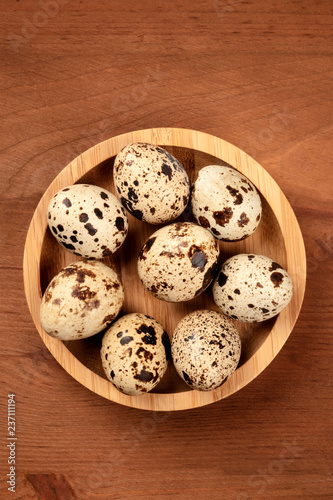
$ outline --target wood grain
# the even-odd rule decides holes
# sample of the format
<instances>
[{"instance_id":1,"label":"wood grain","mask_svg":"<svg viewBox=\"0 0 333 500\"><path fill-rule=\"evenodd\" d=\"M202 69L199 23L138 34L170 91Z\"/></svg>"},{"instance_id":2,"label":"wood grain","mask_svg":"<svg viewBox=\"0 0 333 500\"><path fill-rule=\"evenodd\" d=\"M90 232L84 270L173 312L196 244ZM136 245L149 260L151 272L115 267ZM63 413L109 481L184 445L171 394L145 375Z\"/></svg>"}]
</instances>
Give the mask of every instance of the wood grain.
<instances>
[{"instance_id":1,"label":"wood grain","mask_svg":"<svg viewBox=\"0 0 333 500\"><path fill-rule=\"evenodd\" d=\"M329 0L257 1L177 1L171 4L154 0L136 2L72 0L59 2L59 11L29 33L27 28L41 8L37 0L10 2L0 1L0 81L1 301L1 432L6 437L6 393L16 391L18 436L17 493L9 495L5 481L7 454L4 445L0 452L1 498L44 499L47 485L57 492L60 484L80 500L196 498L307 500L333 498L332 465L332 282L332 131L332 5ZM288 341L270 366L250 384L230 397L206 407L174 413L144 412L115 404L88 391L69 376L48 353L31 319L24 295L22 272L23 249L29 223L42 194L65 165L94 144L123 133L154 127L177 127L205 131L240 147L261 164L282 188L297 216L305 240L308 274L307 291L300 316ZM15 36L22 36L22 44L15 43Z\"/></svg>"}]
</instances>

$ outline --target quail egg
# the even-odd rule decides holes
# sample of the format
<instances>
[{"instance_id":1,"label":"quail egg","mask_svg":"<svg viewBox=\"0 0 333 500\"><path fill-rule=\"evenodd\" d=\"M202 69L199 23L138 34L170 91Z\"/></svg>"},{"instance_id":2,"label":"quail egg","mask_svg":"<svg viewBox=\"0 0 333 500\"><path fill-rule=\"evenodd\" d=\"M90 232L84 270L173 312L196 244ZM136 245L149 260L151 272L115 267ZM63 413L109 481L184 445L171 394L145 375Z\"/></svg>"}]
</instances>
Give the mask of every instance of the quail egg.
<instances>
[{"instance_id":1,"label":"quail egg","mask_svg":"<svg viewBox=\"0 0 333 500\"><path fill-rule=\"evenodd\" d=\"M191 388L205 391L215 389L222 385L235 370L239 362L241 351L241 341L237 330L230 319L217 311L207 310L199 310L189 314L182 319L175 329L172 339L171 347L174 366L181 377Z\"/></svg>"},{"instance_id":2,"label":"quail egg","mask_svg":"<svg viewBox=\"0 0 333 500\"><path fill-rule=\"evenodd\" d=\"M111 268L98 261L78 261L67 266L54 277L46 289L41 302L40 315L41 323L45 331L52 336L62 340L74 340L89 337L101 331L116 318L123 304L124 298L123 287L116 274Z\"/></svg>"},{"instance_id":3,"label":"quail egg","mask_svg":"<svg viewBox=\"0 0 333 500\"><path fill-rule=\"evenodd\" d=\"M48 224L52 233L62 246L76 255L88 258L103 258L115 252L123 243L126 237L128 229L128 222L126 212L117 198L111 193L103 188L94 185L82 184L76 184L67 187L56 193L51 200L48 207Z\"/></svg>"},{"instance_id":4,"label":"quail egg","mask_svg":"<svg viewBox=\"0 0 333 500\"><path fill-rule=\"evenodd\" d=\"M215 303L223 313L235 319L246 322L260 322L268 319L276 315L286 307L292 298L293 288L291 279L287 272L277 263L268 257L260 255L248 254L238 254L227 260L222 266L213 286L213 294Z\"/></svg>"},{"instance_id":5,"label":"quail egg","mask_svg":"<svg viewBox=\"0 0 333 500\"><path fill-rule=\"evenodd\" d=\"M211 234L203 228L193 223L183 222L185 223L175 223L157 230L144 244L139 254L138 261L138 271L140 279L149 292L159 299L171 302L178 302L190 300L205 290L213 279L218 269L219 245Z\"/></svg>"},{"instance_id":6,"label":"quail egg","mask_svg":"<svg viewBox=\"0 0 333 500\"><path fill-rule=\"evenodd\" d=\"M191 197L191 205L193 214L199 224L208 230L218 239L225 241L236 241L245 239L252 234L257 228L260 222L262 213L262 207L259 194L255 187L244 175L230 167L215 165L210 165L201 169L194 184Z\"/></svg>"},{"instance_id":7,"label":"quail egg","mask_svg":"<svg viewBox=\"0 0 333 500\"><path fill-rule=\"evenodd\" d=\"M186 171L176 158L159 146L145 143L132 143L123 148L117 156L114 165L114 182L123 206L136 218L152 224L160 224L177 218L184 210L189 202L190 192L189 180Z\"/></svg>"},{"instance_id":8,"label":"quail egg","mask_svg":"<svg viewBox=\"0 0 333 500\"><path fill-rule=\"evenodd\" d=\"M159 382L165 373L170 355L170 343L168 335L164 329L155 319L140 313L130 313L117 320L105 333L102 341L101 356L103 368L107 377L119 391L129 395L137 395L145 393L153 389Z\"/></svg>"}]
</instances>

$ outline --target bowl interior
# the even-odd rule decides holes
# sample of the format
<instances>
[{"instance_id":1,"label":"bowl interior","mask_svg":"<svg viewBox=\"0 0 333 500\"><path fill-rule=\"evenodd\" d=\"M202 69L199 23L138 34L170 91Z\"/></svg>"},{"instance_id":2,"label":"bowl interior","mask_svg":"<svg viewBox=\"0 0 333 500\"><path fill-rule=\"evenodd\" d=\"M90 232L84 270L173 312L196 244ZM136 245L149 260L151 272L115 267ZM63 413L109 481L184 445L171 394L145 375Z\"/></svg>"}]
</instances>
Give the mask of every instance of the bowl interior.
<instances>
[{"instance_id":1,"label":"bowl interior","mask_svg":"<svg viewBox=\"0 0 333 500\"><path fill-rule=\"evenodd\" d=\"M195 310L206 308L217 310L212 297L211 286L202 294L190 301L179 303L167 303L154 298L143 286L137 274L137 257L141 247L149 236L161 226L146 224L128 214L129 224L129 233L123 245L114 255L102 260L118 273L124 286L125 300L121 315L133 312L141 312L152 316L164 326L171 338L176 326L183 316ZM220 263L233 255L240 253L254 253L268 256L285 267L287 266L284 240L279 223L266 199L262 195L263 213L262 220L256 232L245 240L234 243L220 242ZM80 259L61 247L47 228L43 241L40 262L40 278L42 294L51 280L65 265ZM248 361L259 349L273 328L276 318L259 323L247 324L233 320L239 330L242 341L242 353L239 367ZM101 377L106 378L103 371L99 354L103 332L90 338L64 343L71 353L87 368ZM203 152L188 148L161 145L180 161L186 170L192 183L201 168L211 164L228 165L220 159ZM116 195L113 180L113 166L115 157L111 157L90 170L85 175L78 179L76 183L89 183L104 187ZM177 393L191 390L177 374L171 362L165 375L153 392L158 393ZM176 221L195 221L191 212L190 205Z\"/></svg>"}]
</instances>

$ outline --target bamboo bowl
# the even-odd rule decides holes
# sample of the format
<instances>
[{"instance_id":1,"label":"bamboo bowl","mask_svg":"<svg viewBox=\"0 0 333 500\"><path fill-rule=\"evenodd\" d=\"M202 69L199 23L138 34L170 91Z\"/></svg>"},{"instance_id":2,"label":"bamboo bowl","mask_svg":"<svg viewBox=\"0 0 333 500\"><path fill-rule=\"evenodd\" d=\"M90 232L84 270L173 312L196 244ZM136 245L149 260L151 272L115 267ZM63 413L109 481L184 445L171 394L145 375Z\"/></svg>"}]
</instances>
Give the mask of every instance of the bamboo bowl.
<instances>
[{"instance_id":1,"label":"bamboo bowl","mask_svg":"<svg viewBox=\"0 0 333 500\"><path fill-rule=\"evenodd\" d=\"M290 334L299 314L305 290L306 260L303 238L293 210L278 185L260 165L243 151L221 139L205 133L185 129L171 128L160 128L136 131L108 139L84 152L63 169L46 190L35 211L27 235L24 256L24 283L27 300L33 320L44 343L63 368L80 383L94 392L114 402L141 409L171 411L198 407L212 403L228 396L248 384L274 359ZM221 243L221 262L238 253L254 253L267 255L285 267L293 280L294 294L291 302L278 316L262 323L246 324L235 321L242 337L242 356L237 370L223 385L214 391L204 392L191 390L176 373L172 363L159 385L150 393L138 396L128 396L121 393L106 379L102 369L99 353L103 333L84 340L64 342L51 337L41 327L39 313L42 295L51 279L65 266L79 258L62 248L49 232L47 221L47 208L49 200L58 190L75 183L89 183L98 185L115 193L112 172L115 155L126 145L135 141L157 144L171 152L185 167L192 183L200 167L212 164L227 164L237 169L249 178L261 194L263 205L263 218L257 231L247 239L236 243ZM150 295L140 282L136 269L137 254L145 241L159 227L140 222L129 214L129 233L122 247L112 257L103 260L120 274L125 293L125 301L121 314L141 312L152 316L164 326L171 337L175 327L182 317L192 311L205 308L217 309L212 299L211 286L202 294L189 302L177 303L162 302ZM193 220L189 209L176 220Z\"/></svg>"}]
</instances>

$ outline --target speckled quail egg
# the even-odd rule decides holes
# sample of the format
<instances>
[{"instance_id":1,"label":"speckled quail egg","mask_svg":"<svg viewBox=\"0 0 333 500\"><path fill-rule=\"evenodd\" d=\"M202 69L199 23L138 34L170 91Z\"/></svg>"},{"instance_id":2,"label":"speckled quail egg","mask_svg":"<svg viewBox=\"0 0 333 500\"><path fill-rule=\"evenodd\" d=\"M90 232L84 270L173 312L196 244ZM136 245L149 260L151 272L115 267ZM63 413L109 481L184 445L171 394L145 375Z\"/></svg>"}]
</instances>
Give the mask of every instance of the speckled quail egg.
<instances>
[{"instance_id":1,"label":"speckled quail egg","mask_svg":"<svg viewBox=\"0 0 333 500\"><path fill-rule=\"evenodd\" d=\"M276 315L286 307L292 298L293 288L291 279L286 271L278 264L268 257L260 255L248 254L240 254L232 257L223 264L213 286L213 294L215 302L222 312L235 319L246 322L260 322L268 319Z\"/></svg>"},{"instance_id":2,"label":"speckled quail egg","mask_svg":"<svg viewBox=\"0 0 333 500\"><path fill-rule=\"evenodd\" d=\"M201 169L194 184L191 197L191 203L192 211L198 223L212 233L217 238L224 241L236 241L245 239L252 234L257 228L261 220L262 208L260 197L258 192L255 187L244 175L232 168L224 166L214 165L210 165Z\"/></svg>"},{"instance_id":3,"label":"speckled quail egg","mask_svg":"<svg viewBox=\"0 0 333 500\"><path fill-rule=\"evenodd\" d=\"M137 395L145 393L153 389L159 382L165 373L170 355L170 343L168 335L161 325L152 317L139 313L132 313L124 316L117 320L107 331L102 339L101 357L103 368L108 379L122 392L129 395Z\"/></svg>"},{"instance_id":4,"label":"speckled quail egg","mask_svg":"<svg viewBox=\"0 0 333 500\"><path fill-rule=\"evenodd\" d=\"M187 384L194 389L207 391L215 389L222 385L235 370L239 362L241 351L241 341L237 330L230 319L217 311L207 310L199 310L189 314L183 318L177 326L173 334L171 346L173 362L178 373Z\"/></svg>"},{"instance_id":5,"label":"speckled quail egg","mask_svg":"<svg viewBox=\"0 0 333 500\"><path fill-rule=\"evenodd\" d=\"M190 188L188 176L186 171L176 158L159 146L145 143L132 143L123 148L117 156L114 165L114 182L123 206L136 218L152 224L158 224L173 220L179 216L187 206L190 195Z\"/></svg>"},{"instance_id":6,"label":"speckled quail egg","mask_svg":"<svg viewBox=\"0 0 333 500\"><path fill-rule=\"evenodd\" d=\"M52 336L62 340L75 340L89 337L101 331L116 318L123 304L124 298L123 287L116 274L111 268L98 261L77 261L64 268L52 279L43 296L40 311L41 323L45 331Z\"/></svg>"},{"instance_id":7,"label":"speckled quail egg","mask_svg":"<svg viewBox=\"0 0 333 500\"><path fill-rule=\"evenodd\" d=\"M213 236L203 228L195 224L186 222L182 223L175 223L157 230L144 244L139 254L138 261L138 271L140 279L149 292L159 299L171 302L178 302L190 300L205 290L213 279L218 269L217 261L219 254L219 246Z\"/></svg>"},{"instance_id":8,"label":"speckled quail egg","mask_svg":"<svg viewBox=\"0 0 333 500\"><path fill-rule=\"evenodd\" d=\"M103 188L94 185L82 184L76 184L66 187L55 194L49 203L48 210L48 224L52 233L61 245L76 255L88 258L103 258L115 252L122 244L126 237L128 229L128 222L126 212L117 198L111 193Z\"/></svg>"}]
</instances>

